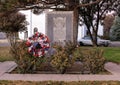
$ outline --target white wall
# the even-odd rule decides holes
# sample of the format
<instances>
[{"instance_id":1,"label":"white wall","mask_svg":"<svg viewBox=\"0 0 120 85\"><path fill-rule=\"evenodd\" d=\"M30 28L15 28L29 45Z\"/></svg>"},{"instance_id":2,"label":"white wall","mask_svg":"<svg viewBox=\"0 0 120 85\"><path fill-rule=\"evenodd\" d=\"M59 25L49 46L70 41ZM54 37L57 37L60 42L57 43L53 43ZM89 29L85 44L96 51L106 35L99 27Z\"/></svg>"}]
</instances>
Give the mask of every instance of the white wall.
<instances>
[{"instance_id":1,"label":"white wall","mask_svg":"<svg viewBox=\"0 0 120 85\"><path fill-rule=\"evenodd\" d=\"M43 13L39 15L32 14L32 23L31 21L32 25L32 34L35 34L33 33L34 31L33 30L36 26L38 29L38 31L43 33L44 35L45 33L45 14Z\"/></svg>"},{"instance_id":2,"label":"white wall","mask_svg":"<svg viewBox=\"0 0 120 85\"><path fill-rule=\"evenodd\" d=\"M78 36L77 40L78 40L87 35L87 29L85 25L81 26L78 26ZM99 23L98 35L101 36L103 35L103 26L100 24ZM91 30L92 32L92 29Z\"/></svg>"},{"instance_id":3,"label":"white wall","mask_svg":"<svg viewBox=\"0 0 120 85\"><path fill-rule=\"evenodd\" d=\"M79 41L79 39L80 39L86 35L86 30L87 30L85 25L81 25L83 26L78 26L78 36L77 40Z\"/></svg>"},{"instance_id":4,"label":"white wall","mask_svg":"<svg viewBox=\"0 0 120 85\"><path fill-rule=\"evenodd\" d=\"M98 35L102 36L103 34L103 25L99 24Z\"/></svg>"},{"instance_id":5,"label":"white wall","mask_svg":"<svg viewBox=\"0 0 120 85\"><path fill-rule=\"evenodd\" d=\"M44 34L45 34L45 13L39 14L41 15L36 15L31 12L31 10L23 10L19 12L25 15L26 15L26 20L29 24L27 26L28 33L28 37L32 36L34 33L34 28L38 28L38 32L40 32ZM24 39L24 30L23 32L19 32L19 37L20 39Z\"/></svg>"}]
</instances>

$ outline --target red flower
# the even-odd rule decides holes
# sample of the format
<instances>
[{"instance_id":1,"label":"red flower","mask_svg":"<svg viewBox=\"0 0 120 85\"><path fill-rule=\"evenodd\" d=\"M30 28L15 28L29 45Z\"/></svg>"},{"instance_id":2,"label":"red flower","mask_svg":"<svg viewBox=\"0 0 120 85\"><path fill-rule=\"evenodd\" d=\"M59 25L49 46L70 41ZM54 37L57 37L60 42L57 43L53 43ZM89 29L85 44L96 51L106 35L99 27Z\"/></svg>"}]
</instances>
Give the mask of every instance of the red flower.
<instances>
[{"instance_id":1,"label":"red flower","mask_svg":"<svg viewBox=\"0 0 120 85\"><path fill-rule=\"evenodd\" d=\"M45 54L48 50L50 46L49 45L49 41L48 37L41 33L37 33L39 32L35 33L35 35L34 35L27 40L26 45L29 47L28 50L29 53L36 57L40 57L44 55L45 55ZM38 44L40 44L41 47L40 48Z\"/></svg>"},{"instance_id":2,"label":"red flower","mask_svg":"<svg viewBox=\"0 0 120 85\"><path fill-rule=\"evenodd\" d=\"M26 44L28 47L31 46L31 43L28 41L27 40Z\"/></svg>"}]
</instances>

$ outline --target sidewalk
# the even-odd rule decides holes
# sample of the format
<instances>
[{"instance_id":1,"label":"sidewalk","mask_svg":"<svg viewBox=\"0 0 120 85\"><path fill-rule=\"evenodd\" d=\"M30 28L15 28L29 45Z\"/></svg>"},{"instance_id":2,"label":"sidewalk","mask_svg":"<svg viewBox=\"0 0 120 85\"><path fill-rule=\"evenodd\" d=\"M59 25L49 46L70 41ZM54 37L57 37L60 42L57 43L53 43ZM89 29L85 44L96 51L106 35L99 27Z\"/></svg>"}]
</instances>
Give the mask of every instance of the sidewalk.
<instances>
[{"instance_id":1,"label":"sidewalk","mask_svg":"<svg viewBox=\"0 0 120 85\"><path fill-rule=\"evenodd\" d=\"M10 46L10 45L7 39L0 39L0 47Z\"/></svg>"},{"instance_id":2,"label":"sidewalk","mask_svg":"<svg viewBox=\"0 0 120 85\"><path fill-rule=\"evenodd\" d=\"M0 43L8 43L8 40L6 39L0 39Z\"/></svg>"},{"instance_id":3,"label":"sidewalk","mask_svg":"<svg viewBox=\"0 0 120 85\"><path fill-rule=\"evenodd\" d=\"M111 75L88 75L72 74L9 74L8 72L12 70L17 66L16 63L15 63L12 61L5 61L7 62L0 63L0 80L16 80L31 81L46 81L50 80L55 81L88 81L86 80L91 81L111 81L109 80L116 81L120 81L120 65L115 64L110 62L105 64L105 69L111 72L113 74Z\"/></svg>"}]
</instances>

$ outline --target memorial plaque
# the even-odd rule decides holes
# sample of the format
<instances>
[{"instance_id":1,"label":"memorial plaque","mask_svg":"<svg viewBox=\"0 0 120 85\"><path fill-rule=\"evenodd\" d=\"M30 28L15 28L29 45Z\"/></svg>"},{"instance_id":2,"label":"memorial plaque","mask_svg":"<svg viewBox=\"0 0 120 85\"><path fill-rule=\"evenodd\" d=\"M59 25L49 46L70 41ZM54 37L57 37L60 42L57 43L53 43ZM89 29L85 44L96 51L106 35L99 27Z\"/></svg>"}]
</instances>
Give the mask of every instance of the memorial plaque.
<instances>
[{"instance_id":1,"label":"memorial plaque","mask_svg":"<svg viewBox=\"0 0 120 85\"><path fill-rule=\"evenodd\" d=\"M51 42L52 43L57 42L72 41L73 43L73 12L71 11L53 11L55 12L50 12L46 14L46 34L49 38Z\"/></svg>"}]
</instances>

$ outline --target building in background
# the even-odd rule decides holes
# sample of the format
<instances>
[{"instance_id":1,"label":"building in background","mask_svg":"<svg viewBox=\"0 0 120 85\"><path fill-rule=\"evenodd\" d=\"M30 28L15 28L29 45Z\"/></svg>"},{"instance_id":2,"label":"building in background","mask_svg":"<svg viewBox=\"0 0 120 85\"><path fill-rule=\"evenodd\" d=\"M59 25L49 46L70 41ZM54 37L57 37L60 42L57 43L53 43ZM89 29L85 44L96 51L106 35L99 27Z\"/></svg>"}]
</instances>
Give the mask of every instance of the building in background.
<instances>
[{"instance_id":1,"label":"building in background","mask_svg":"<svg viewBox=\"0 0 120 85\"><path fill-rule=\"evenodd\" d=\"M19 32L19 38L23 40L27 39L27 38L32 36L36 31L37 33L37 31L42 33L45 34L45 13L44 12L39 15L34 14L31 10L24 10L19 12L25 15L26 15L26 20L28 23L27 28L28 29L22 32Z\"/></svg>"},{"instance_id":2,"label":"building in background","mask_svg":"<svg viewBox=\"0 0 120 85\"><path fill-rule=\"evenodd\" d=\"M46 18L46 12L51 12L48 10L38 15L34 14L31 10L23 10L19 12L25 15L26 15L26 20L29 24L27 26L27 30L23 31L24 32L19 32L19 38L23 40L27 39L27 38L32 36L36 31L40 32L44 34L47 34L45 32ZM87 35L87 29L85 25L81 25L83 26L78 26L78 40ZM98 31L98 35L102 36L103 34L103 27L100 23Z\"/></svg>"}]
</instances>

